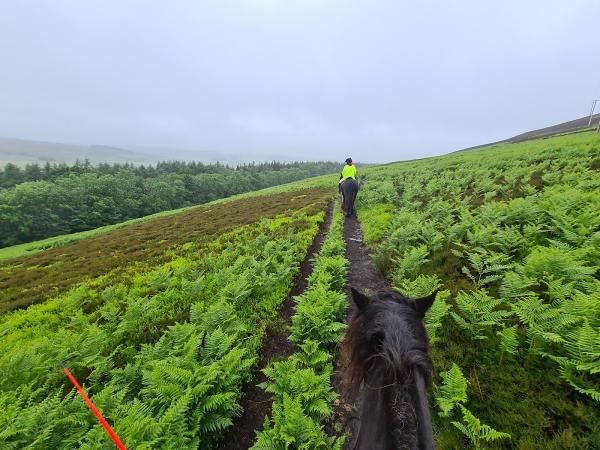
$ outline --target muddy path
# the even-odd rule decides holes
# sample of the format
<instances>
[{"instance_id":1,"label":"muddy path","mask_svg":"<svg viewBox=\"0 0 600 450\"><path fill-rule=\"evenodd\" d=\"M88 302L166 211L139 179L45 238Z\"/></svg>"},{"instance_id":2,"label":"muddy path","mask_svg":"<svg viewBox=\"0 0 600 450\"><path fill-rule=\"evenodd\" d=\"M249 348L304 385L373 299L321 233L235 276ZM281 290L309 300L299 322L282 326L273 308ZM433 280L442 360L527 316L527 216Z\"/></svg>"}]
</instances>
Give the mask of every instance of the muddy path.
<instances>
[{"instance_id":1,"label":"muddy path","mask_svg":"<svg viewBox=\"0 0 600 450\"><path fill-rule=\"evenodd\" d=\"M344 224L344 238L346 242L346 257L349 262L347 281L347 292L350 305L346 319L347 323L354 313L350 293L350 286L362 292L366 290L372 293L391 289L390 284L379 271L372 259L368 248L364 242L360 223L355 217L347 217ZM334 390L340 395L334 405L334 415L326 425L326 429L330 435L338 435L342 433L348 433L349 437L344 445L344 449L351 449L353 445L353 432L358 423L357 399L345 390L343 384L343 368L337 360L333 382ZM341 425L343 430L335 429L335 424Z\"/></svg>"},{"instance_id":2,"label":"muddy path","mask_svg":"<svg viewBox=\"0 0 600 450\"><path fill-rule=\"evenodd\" d=\"M353 217L349 217L345 219L344 230L344 236L346 243L346 256L350 263L348 274L348 286L351 286L361 291L367 290L374 292L391 289L389 282L380 273L372 259L369 253L368 247L364 244L361 227L359 221Z\"/></svg>"},{"instance_id":3,"label":"muddy path","mask_svg":"<svg viewBox=\"0 0 600 450\"><path fill-rule=\"evenodd\" d=\"M295 347L288 339L288 328L291 324L295 309L294 297L303 293L307 286L307 281L313 270L313 260L320 250L329 230L333 214L333 202L330 202L327 208L325 218L321 224L319 230L307 252L306 256L300 266L300 270L289 293L280 310L279 320L275 321L275 326L268 330L264 338L259 361L252 371L252 379L244 389L240 403L244 411L224 437L221 443L217 448L221 450L247 450L254 444L257 432L262 429L265 416L271 415L272 397L257 385L267 380L262 371L271 361L287 357L294 353Z\"/></svg>"}]
</instances>

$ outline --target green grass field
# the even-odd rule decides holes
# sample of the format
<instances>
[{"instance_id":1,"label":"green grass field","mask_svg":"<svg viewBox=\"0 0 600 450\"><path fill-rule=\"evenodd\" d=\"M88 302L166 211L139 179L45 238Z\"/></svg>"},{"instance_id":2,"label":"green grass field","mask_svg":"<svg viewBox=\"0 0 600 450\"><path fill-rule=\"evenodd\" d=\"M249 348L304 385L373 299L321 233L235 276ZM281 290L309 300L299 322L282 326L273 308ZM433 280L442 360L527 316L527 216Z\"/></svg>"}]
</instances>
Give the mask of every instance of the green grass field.
<instances>
[{"instance_id":1,"label":"green grass field","mask_svg":"<svg viewBox=\"0 0 600 450\"><path fill-rule=\"evenodd\" d=\"M336 189L336 175L320 177L104 228L0 250L0 448L107 448L110 442L58 370L58 360L65 360L130 448L215 448L240 412L240 395L259 356L266 329L280 325L278 313ZM437 448L576 449L598 448L600 430L600 135L587 132L510 144L502 144L436 157L365 168L366 182L359 193L358 210L364 237L379 268L399 292L419 297L439 289L435 304L425 317L436 371L430 402ZM296 299L298 307L289 332L297 352L269 366L265 388L275 394L272 419L258 437L256 448L327 448L339 448L339 435L328 436L323 427L335 397L330 384L336 343L343 336L345 259L340 217L338 212L305 294Z\"/></svg>"}]
</instances>

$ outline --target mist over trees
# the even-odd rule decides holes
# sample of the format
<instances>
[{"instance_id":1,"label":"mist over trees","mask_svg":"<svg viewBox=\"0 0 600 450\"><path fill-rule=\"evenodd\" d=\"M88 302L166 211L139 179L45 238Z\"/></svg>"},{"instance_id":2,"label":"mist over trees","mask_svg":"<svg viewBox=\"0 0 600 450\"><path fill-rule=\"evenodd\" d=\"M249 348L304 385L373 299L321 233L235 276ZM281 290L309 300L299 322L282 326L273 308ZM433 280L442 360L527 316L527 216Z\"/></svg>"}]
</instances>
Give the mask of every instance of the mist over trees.
<instances>
[{"instance_id":1,"label":"mist over trees","mask_svg":"<svg viewBox=\"0 0 600 450\"><path fill-rule=\"evenodd\" d=\"M311 162L246 164L233 167L217 164L173 161L159 163L155 165L103 164L93 166L89 162L40 166L31 163L23 169L10 163L0 170L0 247L29 242L53 236L86 230L135 218L162 211L209 202L224 197L338 171L341 164L329 162Z\"/></svg>"}]
</instances>

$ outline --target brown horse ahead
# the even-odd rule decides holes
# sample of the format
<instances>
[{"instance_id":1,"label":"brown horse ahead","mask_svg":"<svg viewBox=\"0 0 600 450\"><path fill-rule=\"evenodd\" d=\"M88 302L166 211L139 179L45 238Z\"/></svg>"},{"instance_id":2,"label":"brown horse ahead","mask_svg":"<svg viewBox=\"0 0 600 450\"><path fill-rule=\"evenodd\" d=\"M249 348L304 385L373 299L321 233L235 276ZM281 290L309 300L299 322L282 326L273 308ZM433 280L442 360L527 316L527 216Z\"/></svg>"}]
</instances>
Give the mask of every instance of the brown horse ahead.
<instances>
[{"instance_id":1,"label":"brown horse ahead","mask_svg":"<svg viewBox=\"0 0 600 450\"><path fill-rule=\"evenodd\" d=\"M344 341L342 355L344 362L347 388L356 394L360 391L358 426L354 433L353 450L387 450L408 449L430 450L434 448L432 428L427 396L427 388L431 379L432 367L427 336L422 320L435 298L435 294L420 299L412 300L394 292L381 292L370 298L352 289L352 294L356 309Z\"/></svg>"}]
</instances>

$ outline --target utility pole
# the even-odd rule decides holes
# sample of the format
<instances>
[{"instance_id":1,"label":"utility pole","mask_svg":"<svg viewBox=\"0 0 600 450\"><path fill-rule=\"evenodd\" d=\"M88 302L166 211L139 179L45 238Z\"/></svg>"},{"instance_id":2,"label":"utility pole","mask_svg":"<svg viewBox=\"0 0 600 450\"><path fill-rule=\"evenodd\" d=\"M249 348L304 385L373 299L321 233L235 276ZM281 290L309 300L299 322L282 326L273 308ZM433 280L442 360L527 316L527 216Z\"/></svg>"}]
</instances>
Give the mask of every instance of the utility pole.
<instances>
[{"instance_id":1,"label":"utility pole","mask_svg":"<svg viewBox=\"0 0 600 450\"><path fill-rule=\"evenodd\" d=\"M598 99L592 101L592 104L589 117L588 126L588 127L591 126L592 121L596 106L599 101Z\"/></svg>"}]
</instances>

